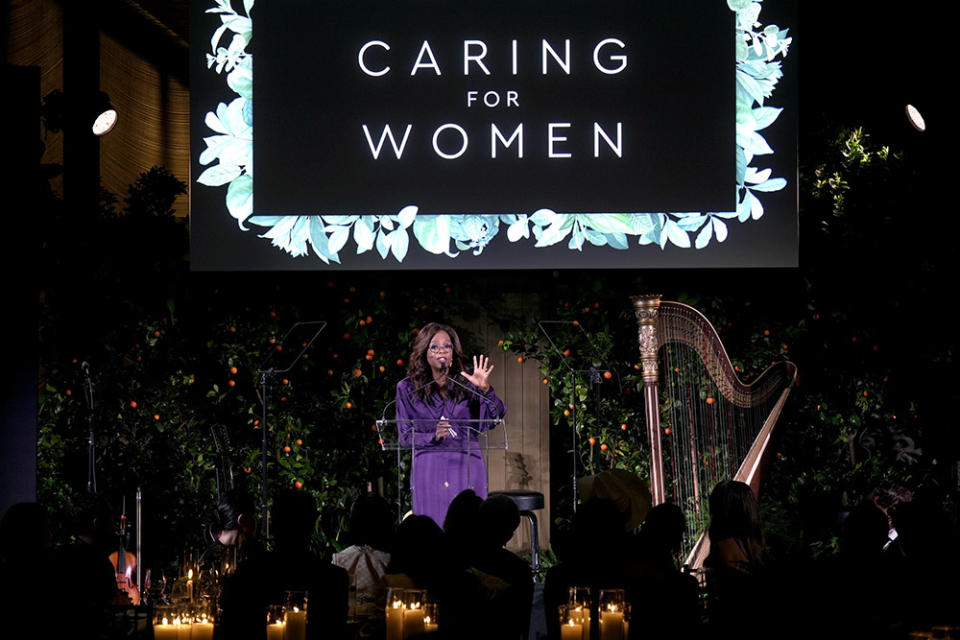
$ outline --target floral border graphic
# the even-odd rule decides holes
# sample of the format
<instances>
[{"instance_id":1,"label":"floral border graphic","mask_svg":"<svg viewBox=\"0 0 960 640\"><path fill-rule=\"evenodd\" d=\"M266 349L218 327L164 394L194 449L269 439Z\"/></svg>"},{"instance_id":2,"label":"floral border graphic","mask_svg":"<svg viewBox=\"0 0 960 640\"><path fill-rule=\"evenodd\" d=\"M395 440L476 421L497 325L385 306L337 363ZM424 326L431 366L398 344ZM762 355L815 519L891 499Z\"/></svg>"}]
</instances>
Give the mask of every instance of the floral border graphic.
<instances>
[{"instance_id":1,"label":"floral border graphic","mask_svg":"<svg viewBox=\"0 0 960 640\"><path fill-rule=\"evenodd\" d=\"M312 252L326 264L341 262L341 254L352 236L358 255L375 249L385 261L391 253L398 262L405 260L412 237L425 251L454 258L467 250L478 256L505 226L509 243L534 240L534 248L552 246L564 241L571 250L582 250L585 244L627 250L633 237L638 245L703 249L712 241L725 242L729 223L760 219L765 212L758 193L780 191L788 182L782 177L771 177L771 169L752 166L756 157L775 153L760 132L775 122L783 109L765 105L783 74L780 59L787 55L792 38L776 25L764 26L758 21L762 0L727 0L727 6L736 14L736 100L737 208L730 212L690 212L562 214L545 208L531 214L487 215L418 214L418 206L408 205L395 214L373 215L309 215L253 216L253 55L246 51L251 41L253 24L251 14L255 0L243 0L243 14L237 12L229 0L218 0L205 12L219 15L221 23L211 37L206 67L225 77L227 86L237 95L229 104L221 103L205 116L205 125L216 134L204 138L206 149L199 155L199 163L207 167L196 181L210 187L226 187L226 209L245 232L248 224L264 229L260 237L269 239L273 245L297 258ZM227 34L233 34L227 46L222 46Z\"/></svg>"}]
</instances>

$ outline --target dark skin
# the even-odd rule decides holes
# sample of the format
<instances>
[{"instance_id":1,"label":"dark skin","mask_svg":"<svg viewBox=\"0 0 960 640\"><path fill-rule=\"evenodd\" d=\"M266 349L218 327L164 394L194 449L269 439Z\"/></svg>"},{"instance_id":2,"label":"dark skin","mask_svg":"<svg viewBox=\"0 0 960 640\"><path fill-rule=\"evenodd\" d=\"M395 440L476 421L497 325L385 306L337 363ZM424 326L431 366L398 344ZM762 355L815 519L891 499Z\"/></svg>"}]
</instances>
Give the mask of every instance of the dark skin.
<instances>
[{"instance_id":1,"label":"dark skin","mask_svg":"<svg viewBox=\"0 0 960 640\"><path fill-rule=\"evenodd\" d=\"M442 395L447 387L446 369L449 365L452 354L451 338L447 332L440 330L432 337L429 348L426 353L427 362L431 369L439 390ZM494 367L485 355L475 356L473 358L473 373L460 372L460 375L478 388L481 392L486 393L490 389L489 376ZM449 422L442 420L437 425L435 437L438 441L452 435Z\"/></svg>"}]
</instances>

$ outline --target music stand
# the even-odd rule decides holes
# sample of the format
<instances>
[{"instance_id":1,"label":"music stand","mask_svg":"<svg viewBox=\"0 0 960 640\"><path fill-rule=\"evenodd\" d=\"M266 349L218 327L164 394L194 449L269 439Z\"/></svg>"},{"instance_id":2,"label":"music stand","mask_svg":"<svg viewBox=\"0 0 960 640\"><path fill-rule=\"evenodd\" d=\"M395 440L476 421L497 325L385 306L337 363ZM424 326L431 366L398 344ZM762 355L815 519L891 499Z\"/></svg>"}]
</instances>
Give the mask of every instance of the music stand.
<instances>
[{"instance_id":1,"label":"music stand","mask_svg":"<svg viewBox=\"0 0 960 640\"><path fill-rule=\"evenodd\" d=\"M489 482L489 466L487 462L491 450L508 450L507 432L503 418L486 419L458 419L452 421L457 432L457 438L447 437L444 442L453 442L462 446L454 447L447 443L441 447L432 444L416 446L416 439L411 435L416 432L417 425L428 425L432 431L438 422L434 419L380 419L376 421L378 441L382 451L396 451L397 459L397 479L398 487L397 500L399 522L403 517L402 494L402 453L408 451L411 458L411 479L415 474L416 452L432 451L443 452L460 451L465 457L477 452L483 457L485 471ZM401 441L399 431L399 425L411 425L409 442ZM467 484L470 485L471 466L467 460ZM503 428L497 430L498 425Z\"/></svg>"},{"instance_id":2,"label":"music stand","mask_svg":"<svg viewBox=\"0 0 960 640\"><path fill-rule=\"evenodd\" d=\"M261 388L262 416L261 420L262 442L262 499L261 508L265 535L269 537L269 524L267 514L267 428L268 384L276 375L289 372L296 364L328 324L324 321L306 321L293 324L280 341L270 347L268 355L264 359L257 371Z\"/></svg>"}]
</instances>

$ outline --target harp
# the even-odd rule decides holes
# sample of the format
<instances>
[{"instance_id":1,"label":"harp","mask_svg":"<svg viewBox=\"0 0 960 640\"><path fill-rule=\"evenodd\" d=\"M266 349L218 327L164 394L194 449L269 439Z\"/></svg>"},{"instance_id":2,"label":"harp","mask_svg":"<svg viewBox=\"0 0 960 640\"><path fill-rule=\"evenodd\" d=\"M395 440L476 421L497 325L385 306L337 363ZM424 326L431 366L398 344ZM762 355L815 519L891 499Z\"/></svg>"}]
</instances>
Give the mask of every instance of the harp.
<instances>
[{"instance_id":1,"label":"harp","mask_svg":"<svg viewBox=\"0 0 960 640\"><path fill-rule=\"evenodd\" d=\"M745 482L758 494L764 460L768 454L771 435L797 377L796 365L786 361L774 363L748 384L740 379L714 327L698 310L681 303L661 300L659 296L647 295L632 298L637 323L644 384L644 400L650 455L650 486L654 505L670 500L681 507L687 516L687 533L682 551L690 568L699 569L710 550L706 532L709 521L708 498L714 486L723 479Z\"/></svg>"}]
</instances>

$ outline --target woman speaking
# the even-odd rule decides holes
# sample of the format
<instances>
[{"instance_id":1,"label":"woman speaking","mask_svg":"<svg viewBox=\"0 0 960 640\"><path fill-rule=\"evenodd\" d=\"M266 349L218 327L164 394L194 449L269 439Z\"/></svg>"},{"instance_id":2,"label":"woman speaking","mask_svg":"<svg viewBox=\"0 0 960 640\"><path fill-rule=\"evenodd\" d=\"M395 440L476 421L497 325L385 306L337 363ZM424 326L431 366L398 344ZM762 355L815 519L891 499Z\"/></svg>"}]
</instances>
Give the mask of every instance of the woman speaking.
<instances>
[{"instance_id":1,"label":"woman speaking","mask_svg":"<svg viewBox=\"0 0 960 640\"><path fill-rule=\"evenodd\" d=\"M484 499L487 494L486 470L477 434L494 426L505 413L504 404L497 396L487 380L493 368L486 356L474 356L472 372L464 369L461 343L455 330L447 325L431 323L423 327L416 336L408 363L407 377L397 384L396 414L400 445L414 449L411 477L413 513L428 516L442 526L449 504L458 493L469 487Z\"/></svg>"}]
</instances>

